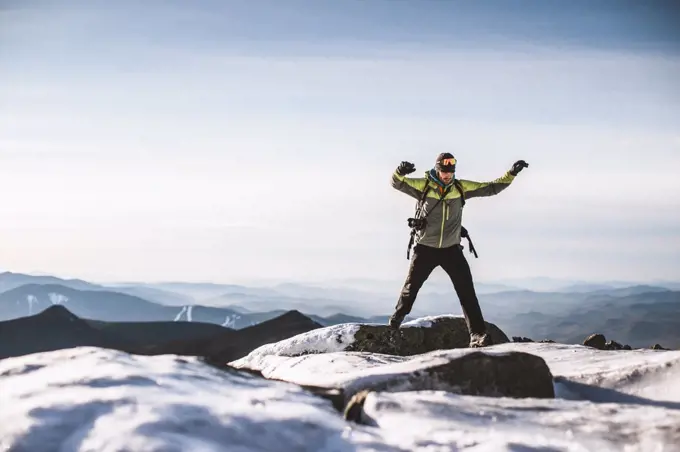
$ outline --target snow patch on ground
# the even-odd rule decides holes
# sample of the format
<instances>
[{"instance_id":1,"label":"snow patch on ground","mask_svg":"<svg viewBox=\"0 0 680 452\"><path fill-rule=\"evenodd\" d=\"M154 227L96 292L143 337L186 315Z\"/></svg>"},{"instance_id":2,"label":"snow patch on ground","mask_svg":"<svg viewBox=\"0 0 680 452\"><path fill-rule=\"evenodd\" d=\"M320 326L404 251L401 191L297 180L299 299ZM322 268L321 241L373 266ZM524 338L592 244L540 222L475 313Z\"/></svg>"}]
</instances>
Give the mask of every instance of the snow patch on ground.
<instances>
[{"instance_id":1,"label":"snow patch on ground","mask_svg":"<svg viewBox=\"0 0 680 452\"><path fill-rule=\"evenodd\" d=\"M33 295L27 295L26 299L29 306L29 310L28 314L31 315L33 315L33 305L38 303L38 298Z\"/></svg>"},{"instance_id":2,"label":"snow patch on ground","mask_svg":"<svg viewBox=\"0 0 680 452\"><path fill-rule=\"evenodd\" d=\"M7 359L0 362L0 450L23 451L133 451L137 452L214 451L324 451L397 450L383 447L385 442L379 430L347 424L329 402L293 385L214 369L192 358L132 356L121 352L92 348L80 348Z\"/></svg>"},{"instance_id":3,"label":"snow patch on ground","mask_svg":"<svg viewBox=\"0 0 680 452\"><path fill-rule=\"evenodd\" d=\"M438 320L444 319L461 318L464 316L460 315L437 315L435 316L428 316L422 317L406 322L405 322L400 326L405 327L432 327L434 322Z\"/></svg>"},{"instance_id":4,"label":"snow patch on ground","mask_svg":"<svg viewBox=\"0 0 680 452\"><path fill-rule=\"evenodd\" d=\"M572 391L591 393L583 395L589 400L606 401L620 398L615 393L599 390L592 393L586 386L609 389L621 393L658 401L680 402L680 351L664 351L645 349L612 351L596 349L581 345L571 345L548 343L508 343L492 346L498 350L516 350L538 355L544 359L558 382L556 386L557 391L568 388Z\"/></svg>"},{"instance_id":5,"label":"snow patch on ground","mask_svg":"<svg viewBox=\"0 0 680 452\"><path fill-rule=\"evenodd\" d=\"M309 331L275 343L266 344L252 351L248 356L250 359L255 360L262 356L295 356L306 353L329 353L343 350L348 346L354 342L354 336L360 326L359 324L340 324Z\"/></svg>"},{"instance_id":6,"label":"snow patch on ground","mask_svg":"<svg viewBox=\"0 0 680 452\"><path fill-rule=\"evenodd\" d=\"M182 316L186 313L187 309L187 306L183 306L177 315L174 320L176 322L181 320Z\"/></svg>"},{"instance_id":7,"label":"snow patch on ground","mask_svg":"<svg viewBox=\"0 0 680 452\"><path fill-rule=\"evenodd\" d=\"M237 315L227 315L224 322L223 322L221 326L229 328L235 328L237 323L237 320L241 318L241 316Z\"/></svg>"},{"instance_id":8,"label":"snow patch on ground","mask_svg":"<svg viewBox=\"0 0 680 452\"><path fill-rule=\"evenodd\" d=\"M680 442L680 411L643 405L600 403L564 400L495 398L459 395L438 391L417 391L397 393L369 393L364 404L364 412L369 422L389 434L390 441L410 450L531 451L537 450L562 451L641 451L672 451Z\"/></svg>"},{"instance_id":9,"label":"snow patch on ground","mask_svg":"<svg viewBox=\"0 0 680 452\"><path fill-rule=\"evenodd\" d=\"M70 299L66 296L62 294L56 293L50 293L49 292L48 297L52 305L62 305Z\"/></svg>"},{"instance_id":10,"label":"snow patch on ground","mask_svg":"<svg viewBox=\"0 0 680 452\"><path fill-rule=\"evenodd\" d=\"M457 395L439 391L420 391L389 393L375 392L368 394L362 411L369 426L345 422L327 401L294 385L212 368L194 358L134 356L115 351L92 348L78 348L1 360L0 370L0 450L23 451L58 450L62 452L106 451L164 452L187 451L400 451L595 451L656 452L675 451L680 440L680 404L652 405L640 400L600 403L582 400L495 398ZM362 353L334 353L293 357L271 356L293 369L292 363L328 377L344 369L382 379L391 368L412 366L419 360L432 364L445 356L467 352L463 349L437 352L412 358ZM618 359L602 358L614 352L587 353L591 351L542 343L533 347L576 376L579 364L590 363L589 373L601 371L605 360L621 370L627 354L619 352ZM639 366L652 365L673 361L676 352L650 352L631 355ZM526 344L515 344L520 349L527 350Z\"/></svg>"}]
</instances>

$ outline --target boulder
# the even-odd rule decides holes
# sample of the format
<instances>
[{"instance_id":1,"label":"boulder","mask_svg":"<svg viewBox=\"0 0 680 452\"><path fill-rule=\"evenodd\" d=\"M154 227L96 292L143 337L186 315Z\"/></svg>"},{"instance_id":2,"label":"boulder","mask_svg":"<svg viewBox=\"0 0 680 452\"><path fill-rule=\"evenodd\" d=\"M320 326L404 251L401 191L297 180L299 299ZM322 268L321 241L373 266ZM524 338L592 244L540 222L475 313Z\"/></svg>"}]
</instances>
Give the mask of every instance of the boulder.
<instances>
[{"instance_id":1,"label":"boulder","mask_svg":"<svg viewBox=\"0 0 680 452\"><path fill-rule=\"evenodd\" d=\"M611 340L607 342L606 341L605 348L607 350L621 350L623 349L623 345L615 341Z\"/></svg>"},{"instance_id":2,"label":"boulder","mask_svg":"<svg viewBox=\"0 0 680 452\"><path fill-rule=\"evenodd\" d=\"M354 335L354 341L346 347L344 351L352 351L376 353L404 356L416 355L436 350L442 350L469 347L470 338L464 318L442 316L433 318L426 323L418 322L410 325L406 322L397 333L386 326L380 325L361 324ZM505 333L492 323L486 322L487 330L495 345L510 342Z\"/></svg>"},{"instance_id":3,"label":"boulder","mask_svg":"<svg viewBox=\"0 0 680 452\"><path fill-rule=\"evenodd\" d=\"M651 349L656 350L671 350L666 348L657 343L652 346Z\"/></svg>"},{"instance_id":4,"label":"boulder","mask_svg":"<svg viewBox=\"0 0 680 452\"><path fill-rule=\"evenodd\" d=\"M518 343L516 342L523 343L530 342L534 342L531 338L525 337L513 336L512 339L512 341Z\"/></svg>"},{"instance_id":5,"label":"boulder","mask_svg":"<svg viewBox=\"0 0 680 452\"><path fill-rule=\"evenodd\" d=\"M465 395L472 395L490 397L537 398L555 398L552 373L543 358L529 353L515 351L500 353L492 353L488 351L455 351L451 350L423 355L405 362L382 366L364 374L351 377L340 386L344 393L346 402L350 401L352 397L363 391L393 392L433 390L445 391Z\"/></svg>"},{"instance_id":6,"label":"boulder","mask_svg":"<svg viewBox=\"0 0 680 452\"><path fill-rule=\"evenodd\" d=\"M351 398L362 391L397 392L430 390L491 397L540 398L554 397L553 376L545 360L540 356L526 352L502 350L486 348L440 350L413 356L376 355L362 352L339 352L302 355L291 357L276 355L258 356L254 361L242 360L228 364L240 370L251 369L268 379L283 381L314 389L315 394L333 394L333 404L337 407L348 403Z\"/></svg>"},{"instance_id":7,"label":"boulder","mask_svg":"<svg viewBox=\"0 0 680 452\"><path fill-rule=\"evenodd\" d=\"M584 340L583 345L587 346L601 350L604 350L606 345L606 340L603 334L596 333L590 335Z\"/></svg>"}]
</instances>

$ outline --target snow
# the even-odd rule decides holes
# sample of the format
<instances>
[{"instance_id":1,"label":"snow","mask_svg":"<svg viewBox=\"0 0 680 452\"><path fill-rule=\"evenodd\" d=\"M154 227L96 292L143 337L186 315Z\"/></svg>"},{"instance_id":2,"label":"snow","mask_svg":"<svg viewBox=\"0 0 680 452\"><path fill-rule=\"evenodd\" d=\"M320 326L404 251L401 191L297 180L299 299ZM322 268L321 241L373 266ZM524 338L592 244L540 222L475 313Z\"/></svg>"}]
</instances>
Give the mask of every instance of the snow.
<instances>
[{"instance_id":1,"label":"snow","mask_svg":"<svg viewBox=\"0 0 680 452\"><path fill-rule=\"evenodd\" d=\"M553 451L672 451L680 442L680 411L648 406L560 400L496 398L457 395L441 391L418 391L394 393L369 393L364 404L365 420L383 431L388 432L390 441L408 450L455 450L459 449L479 451L533 451L539 449Z\"/></svg>"},{"instance_id":2,"label":"snow","mask_svg":"<svg viewBox=\"0 0 680 452\"><path fill-rule=\"evenodd\" d=\"M329 353L343 350L354 341L354 336L361 324L351 323L319 328L300 334L279 342L266 344L252 351L249 355L253 360L260 356L264 357L271 355L296 356L305 353Z\"/></svg>"},{"instance_id":3,"label":"snow","mask_svg":"<svg viewBox=\"0 0 680 452\"><path fill-rule=\"evenodd\" d=\"M225 320L221 326L231 328L235 328L237 320L241 317L237 315L227 315L225 319Z\"/></svg>"},{"instance_id":4,"label":"snow","mask_svg":"<svg viewBox=\"0 0 680 452\"><path fill-rule=\"evenodd\" d=\"M186 313L187 309L187 306L183 306L180 311L177 315L174 320L175 322L180 321L182 316Z\"/></svg>"},{"instance_id":5,"label":"snow","mask_svg":"<svg viewBox=\"0 0 680 452\"><path fill-rule=\"evenodd\" d=\"M378 430L347 424L329 402L294 385L220 371L195 360L171 356L137 357L118 352L93 348L79 348L7 359L0 362L0 450L23 451L58 450L62 452L89 451L164 451L332 451L379 450L384 441Z\"/></svg>"},{"instance_id":6,"label":"snow","mask_svg":"<svg viewBox=\"0 0 680 452\"><path fill-rule=\"evenodd\" d=\"M33 315L33 305L38 303L38 299L33 295L27 295L26 299L29 306L29 310L28 315Z\"/></svg>"},{"instance_id":7,"label":"snow","mask_svg":"<svg viewBox=\"0 0 680 452\"><path fill-rule=\"evenodd\" d=\"M451 318L463 318L463 315L437 315L435 316L426 316L422 317L403 323L400 327L431 327L435 321L442 319Z\"/></svg>"},{"instance_id":8,"label":"snow","mask_svg":"<svg viewBox=\"0 0 680 452\"><path fill-rule=\"evenodd\" d=\"M185 306L182 306L181 310L179 312L174 319L175 322L180 321L182 320L182 316L186 314L186 321L191 322L192 322L192 311L194 307L193 305L189 305Z\"/></svg>"},{"instance_id":9,"label":"snow","mask_svg":"<svg viewBox=\"0 0 680 452\"><path fill-rule=\"evenodd\" d=\"M56 293L49 293L48 296L52 305L61 305L68 301L69 299L68 297L62 294Z\"/></svg>"},{"instance_id":10,"label":"snow","mask_svg":"<svg viewBox=\"0 0 680 452\"><path fill-rule=\"evenodd\" d=\"M557 378L556 391L576 391L586 389L583 385L609 389L628 395L647 398L651 400L680 402L680 351L663 351L647 349L612 351L595 349L587 346L546 343L509 343L491 347L498 350L520 350L540 356L546 361L553 375ZM602 401L608 401L611 396L617 397L609 391L592 391L588 399Z\"/></svg>"},{"instance_id":11,"label":"snow","mask_svg":"<svg viewBox=\"0 0 680 452\"><path fill-rule=\"evenodd\" d=\"M133 356L121 352L92 348L79 348L1 360L0 370L0 450L23 451L58 450L63 452L90 451L293 451L518 451L539 450L562 451L673 451L680 440L680 403L651 403L643 399L614 403L597 403L590 400L493 398L457 395L441 391L373 392L367 396L362 413L366 426L344 421L327 401L292 384L215 369L192 358ZM591 354L555 344L531 344L564 370L565 375L579 376L577 365L589 364L588 375L606 371L607 364L621 372L628 368L626 353L601 352ZM408 358L380 355L335 352L327 355L338 370L371 365L378 376L380 368L427 359L423 356ZM678 352L633 353L630 358L635 364L676 368ZM298 363L305 357L274 357ZM446 351L432 352L432 359L442 359ZM319 362L323 355L308 355L306 359ZM351 364L338 365L346 358Z\"/></svg>"}]
</instances>

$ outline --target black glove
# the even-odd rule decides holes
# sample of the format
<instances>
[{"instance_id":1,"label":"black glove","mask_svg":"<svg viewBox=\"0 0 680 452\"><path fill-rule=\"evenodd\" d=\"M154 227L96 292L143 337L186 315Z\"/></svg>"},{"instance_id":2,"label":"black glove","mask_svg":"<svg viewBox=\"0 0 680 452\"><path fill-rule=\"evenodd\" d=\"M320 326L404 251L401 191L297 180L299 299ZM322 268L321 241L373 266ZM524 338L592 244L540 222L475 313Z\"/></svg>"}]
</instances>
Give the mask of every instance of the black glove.
<instances>
[{"instance_id":1,"label":"black glove","mask_svg":"<svg viewBox=\"0 0 680 452\"><path fill-rule=\"evenodd\" d=\"M396 171L400 176L404 176L408 174L415 172L415 168L414 164L406 161L402 161L398 167Z\"/></svg>"},{"instance_id":2,"label":"black glove","mask_svg":"<svg viewBox=\"0 0 680 452\"><path fill-rule=\"evenodd\" d=\"M515 176L524 168L529 167L529 164L523 160L518 160L518 161L514 163L510 171L511 175Z\"/></svg>"}]
</instances>

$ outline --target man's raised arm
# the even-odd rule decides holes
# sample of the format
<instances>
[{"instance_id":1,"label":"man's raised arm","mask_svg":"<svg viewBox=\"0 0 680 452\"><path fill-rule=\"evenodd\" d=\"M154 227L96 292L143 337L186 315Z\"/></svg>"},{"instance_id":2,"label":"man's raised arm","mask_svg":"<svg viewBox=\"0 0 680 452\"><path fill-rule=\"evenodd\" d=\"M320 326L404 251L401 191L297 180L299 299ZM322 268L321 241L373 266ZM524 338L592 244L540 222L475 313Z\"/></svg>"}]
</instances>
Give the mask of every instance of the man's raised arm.
<instances>
[{"instance_id":1,"label":"man's raised arm","mask_svg":"<svg viewBox=\"0 0 680 452\"><path fill-rule=\"evenodd\" d=\"M499 178L489 182L478 182L466 180L459 180L460 183L464 191L466 198L481 197L493 196L499 193L508 187L512 182L518 173L524 168L530 166L523 160L519 160L513 164L513 166L506 174Z\"/></svg>"},{"instance_id":2,"label":"man's raised arm","mask_svg":"<svg viewBox=\"0 0 680 452\"><path fill-rule=\"evenodd\" d=\"M404 161L400 164L392 175L391 182L392 187L408 195L417 199L421 197L424 190L427 184L427 180L424 178L407 178L406 175L415 171L415 167L412 163Z\"/></svg>"}]
</instances>

